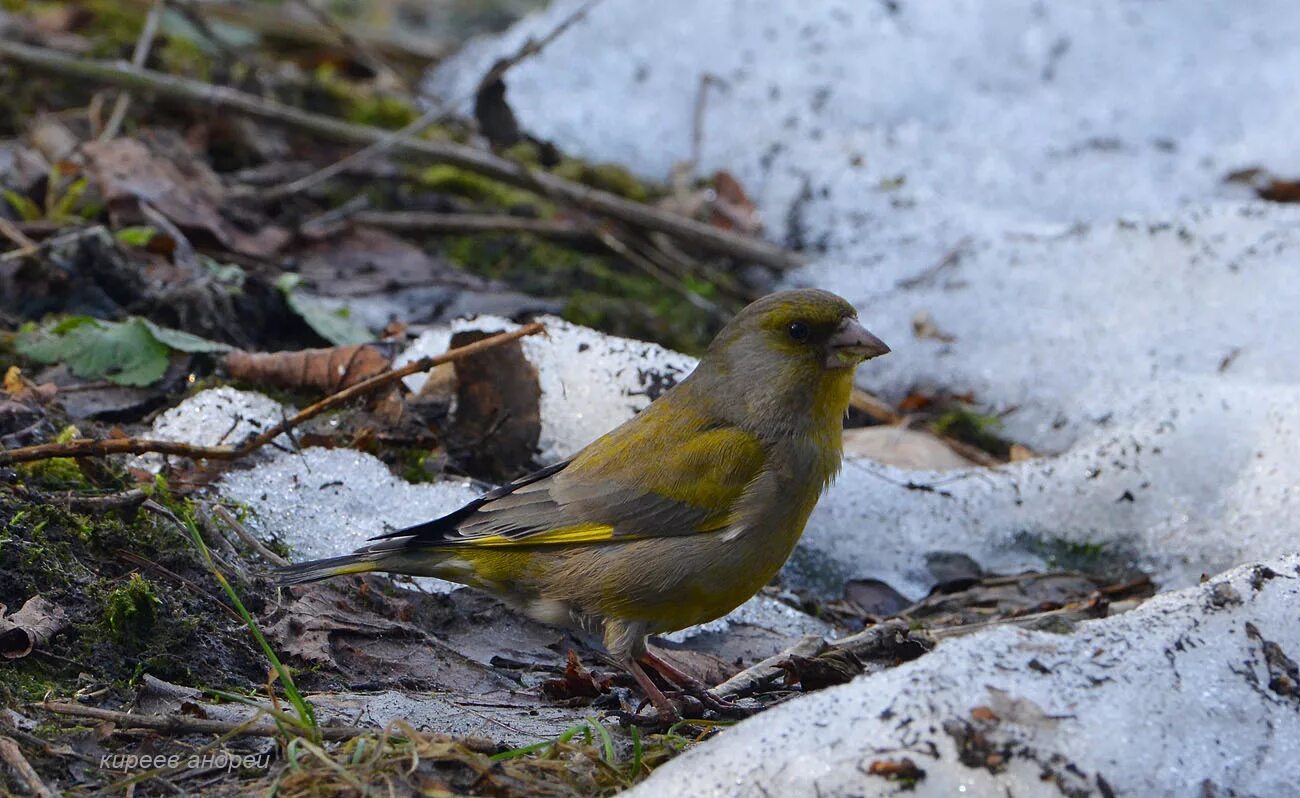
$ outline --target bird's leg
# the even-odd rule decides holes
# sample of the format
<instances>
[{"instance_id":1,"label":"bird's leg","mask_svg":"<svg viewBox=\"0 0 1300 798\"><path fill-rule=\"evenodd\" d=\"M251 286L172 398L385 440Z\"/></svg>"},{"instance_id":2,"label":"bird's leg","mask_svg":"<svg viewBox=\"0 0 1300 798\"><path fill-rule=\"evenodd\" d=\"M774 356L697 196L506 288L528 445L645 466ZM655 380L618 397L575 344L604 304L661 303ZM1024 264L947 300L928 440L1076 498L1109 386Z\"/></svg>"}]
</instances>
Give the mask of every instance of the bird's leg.
<instances>
[{"instance_id":1,"label":"bird's leg","mask_svg":"<svg viewBox=\"0 0 1300 798\"><path fill-rule=\"evenodd\" d=\"M729 713L746 712L746 708L712 693L708 685L683 671L647 649L640 657L640 662L651 668L661 675L664 679L680 688L697 699L707 708L720 713Z\"/></svg>"},{"instance_id":2,"label":"bird's leg","mask_svg":"<svg viewBox=\"0 0 1300 798\"><path fill-rule=\"evenodd\" d=\"M677 708L672 702L658 687L635 659L629 658L620 663L633 677L657 711L661 723L671 724L681 719Z\"/></svg>"}]
</instances>

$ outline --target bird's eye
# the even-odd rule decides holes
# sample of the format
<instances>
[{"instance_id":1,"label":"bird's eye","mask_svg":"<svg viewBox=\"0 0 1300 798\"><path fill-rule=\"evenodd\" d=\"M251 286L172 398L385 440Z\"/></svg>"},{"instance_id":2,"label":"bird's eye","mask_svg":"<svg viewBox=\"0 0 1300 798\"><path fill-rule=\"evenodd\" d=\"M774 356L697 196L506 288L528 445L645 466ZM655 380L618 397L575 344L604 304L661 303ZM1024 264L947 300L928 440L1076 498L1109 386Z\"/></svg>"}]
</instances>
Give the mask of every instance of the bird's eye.
<instances>
[{"instance_id":1,"label":"bird's eye","mask_svg":"<svg viewBox=\"0 0 1300 798\"><path fill-rule=\"evenodd\" d=\"M808 325L803 322L797 321L791 323L787 329L788 334L792 340L799 342L803 342L807 340L810 332Z\"/></svg>"}]
</instances>

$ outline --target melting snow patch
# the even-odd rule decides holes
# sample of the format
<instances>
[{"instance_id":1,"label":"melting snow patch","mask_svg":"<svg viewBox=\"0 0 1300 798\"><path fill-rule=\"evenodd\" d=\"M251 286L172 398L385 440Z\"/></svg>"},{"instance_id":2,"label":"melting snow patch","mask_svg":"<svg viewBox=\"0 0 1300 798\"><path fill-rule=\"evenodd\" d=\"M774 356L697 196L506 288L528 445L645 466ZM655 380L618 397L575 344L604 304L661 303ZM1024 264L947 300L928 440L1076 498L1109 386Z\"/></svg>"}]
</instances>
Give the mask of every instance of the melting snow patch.
<instances>
[{"instance_id":1,"label":"melting snow patch","mask_svg":"<svg viewBox=\"0 0 1300 798\"><path fill-rule=\"evenodd\" d=\"M1243 561L1272 556L1294 549L1300 539L1300 486L1294 472L1300 457L1300 389L1282 385L1257 385L1206 377L1172 381L1133 397L1115 411L1114 420L1063 455L1010 464L997 468L935 473L903 471L856 458L848 460L839 479L815 509L802 543L785 572L788 582L837 595L847 577L876 577L907 593L922 596L933 582L924 565L928 552L961 551L995 573L1045 565L1110 572L1134 565L1151 571L1162 588L1194 585L1202 573L1213 573Z\"/></svg>"},{"instance_id":2,"label":"melting snow patch","mask_svg":"<svg viewBox=\"0 0 1300 798\"><path fill-rule=\"evenodd\" d=\"M790 279L840 292L859 307L868 326L895 349L860 377L895 400L919 384L969 392L1007 416L1008 435L1040 451L1061 451L1090 431L1135 387L1182 372L1300 383L1300 282L1292 278L1300 244L1300 211L1242 202L1250 192L1222 182L1229 172L1257 165L1284 175L1300 172L1292 133L1300 124L1300 14L1291 0L1249 3L1046 3L1030 0L894 3L605 0L540 54L511 69L508 100L525 128L585 157L615 161L662 180L691 153L697 95L707 75L699 171L730 170L759 205L770 237L805 246L813 261ZM581 0L560 0L501 35L469 46L434 72L428 86L442 97L467 98L492 62L545 33L579 6ZM913 339L910 319L925 311L953 341Z\"/></svg>"},{"instance_id":3,"label":"melting snow patch","mask_svg":"<svg viewBox=\"0 0 1300 798\"><path fill-rule=\"evenodd\" d=\"M410 484L394 476L382 462L371 455L347 449L306 448L300 452L285 452L248 470L230 472L216 484L221 497L248 505L256 515L249 525L265 535L282 540L293 549L295 561L346 554L363 545L371 537L432 519L457 509L481 493L467 484L451 481L429 484ZM439 580L420 580L427 585L439 584Z\"/></svg>"},{"instance_id":4,"label":"melting snow patch","mask_svg":"<svg viewBox=\"0 0 1300 798\"><path fill-rule=\"evenodd\" d=\"M628 796L896 795L902 785L868 773L874 763L909 758L926 773L911 793L922 796L979 795L1288 795L1300 779L1300 633L1300 556L1291 556L1231 570L1199 587L1159 595L1130 613L1082 624L1070 635L1004 628L947 641L919 660L775 707L667 764Z\"/></svg>"},{"instance_id":5,"label":"melting snow patch","mask_svg":"<svg viewBox=\"0 0 1300 798\"><path fill-rule=\"evenodd\" d=\"M156 440L183 442L198 446L238 446L276 424L296 411L262 394L223 386L202 391L160 414L145 437ZM156 472L162 468L163 455L148 454L133 458L131 465ZM290 442L281 435L275 442L287 446Z\"/></svg>"}]
</instances>

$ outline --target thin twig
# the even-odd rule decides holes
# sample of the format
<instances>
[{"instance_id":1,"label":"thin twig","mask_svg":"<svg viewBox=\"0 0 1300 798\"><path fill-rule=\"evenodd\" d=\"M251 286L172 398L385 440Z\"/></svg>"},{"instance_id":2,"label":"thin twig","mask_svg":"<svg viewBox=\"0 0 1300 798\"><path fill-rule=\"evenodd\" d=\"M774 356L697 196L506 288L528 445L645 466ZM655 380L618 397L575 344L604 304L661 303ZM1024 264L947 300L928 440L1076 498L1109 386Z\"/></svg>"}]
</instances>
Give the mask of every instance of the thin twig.
<instances>
[{"instance_id":1,"label":"thin twig","mask_svg":"<svg viewBox=\"0 0 1300 798\"><path fill-rule=\"evenodd\" d=\"M543 50L571 27L586 16L601 0L589 0L566 17L555 27L540 39L536 40L530 37L511 55L494 63L492 67L481 78L476 91L503 78L509 70L526 60L540 54Z\"/></svg>"},{"instance_id":2,"label":"thin twig","mask_svg":"<svg viewBox=\"0 0 1300 798\"><path fill-rule=\"evenodd\" d=\"M144 22L141 32L134 49L131 63L138 68L144 66L156 35L162 15L166 7L167 0L154 0ZM116 136L128 110L131 102L131 94L129 90L119 93L109 119L97 138L101 141L108 141Z\"/></svg>"},{"instance_id":3,"label":"thin twig","mask_svg":"<svg viewBox=\"0 0 1300 798\"><path fill-rule=\"evenodd\" d=\"M127 561L170 579L190 590L192 594L213 604L242 624L242 619L237 612L215 595L206 591L190 580L159 564L141 555L119 548L117 555Z\"/></svg>"},{"instance_id":4,"label":"thin twig","mask_svg":"<svg viewBox=\"0 0 1300 798\"><path fill-rule=\"evenodd\" d=\"M335 32L303 14L289 12L288 4L253 3L236 0L190 0L186 4L199 10L209 18L241 28L252 30L267 37L298 43L334 47L339 39ZM445 58L464 42L425 31L409 33L399 27L391 31L379 31L370 26L358 23L353 25L349 32L352 37L387 58L410 62L436 62ZM131 5L141 9L149 0L124 0Z\"/></svg>"},{"instance_id":5,"label":"thin twig","mask_svg":"<svg viewBox=\"0 0 1300 798\"><path fill-rule=\"evenodd\" d=\"M887 620L851 636L827 643L818 635L807 635L785 650L756 664L727 680L711 691L720 697L735 697L755 692L774 682L786 672L783 666L795 656L806 657L816 656L824 651L846 651L861 660L874 659L896 648L901 640L914 640L926 645L931 642L912 633L907 622L899 620Z\"/></svg>"},{"instance_id":6,"label":"thin twig","mask_svg":"<svg viewBox=\"0 0 1300 798\"><path fill-rule=\"evenodd\" d=\"M42 444L0 451L0 465L37 461L60 457L104 457L120 454L133 454L156 453L186 457L193 459L214 459L223 460L234 459L239 452L233 447L226 446L208 447L179 442L130 438L112 438L108 439L77 439L63 443Z\"/></svg>"},{"instance_id":7,"label":"thin twig","mask_svg":"<svg viewBox=\"0 0 1300 798\"><path fill-rule=\"evenodd\" d=\"M952 625L927 629L926 633L935 640L939 640L966 635L989 628L1007 626L1023 628L1043 628L1038 625L1052 621L1067 624L1104 617L1108 614L1109 605L1098 597L1079 605L1013 617L1001 617L973 623Z\"/></svg>"},{"instance_id":8,"label":"thin twig","mask_svg":"<svg viewBox=\"0 0 1300 798\"><path fill-rule=\"evenodd\" d=\"M23 258L36 254L41 251L88 236L106 232L107 228L102 225L95 225L72 229L65 233L49 237L28 247L13 250L0 254L0 262L6 262Z\"/></svg>"},{"instance_id":9,"label":"thin twig","mask_svg":"<svg viewBox=\"0 0 1300 798\"><path fill-rule=\"evenodd\" d=\"M544 325L532 322L514 331L498 334L449 351L440 355L422 358L400 368L384 372L333 394L274 426L241 446L202 446L180 442L130 438L94 439L78 439L62 443L43 444L0 451L0 466L63 457L102 457L119 454L159 453L198 459L230 460L242 457L270 442L283 433L319 414L407 376L468 357L502 344L544 331Z\"/></svg>"},{"instance_id":10,"label":"thin twig","mask_svg":"<svg viewBox=\"0 0 1300 798\"><path fill-rule=\"evenodd\" d=\"M12 221L0 216L0 233L11 241L19 246L19 251L26 250L35 251L39 245L30 238L16 225Z\"/></svg>"},{"instance_id":11,"label":"thin twig","mask_svg":"<svg viewBox=\"0 0 1300 798\"><path fill-rule=\"evenodd\" d=\"M596 237L587 229L570 221L531 218L499 214L447 213L408 211L360 211L349 216L352 222L408 233L440 234L482 234L487 233L530 234L548 238L597 242Z\"/></svg>"},{"instance_id":12,"label":"thin twig","mask_svg":"<svg viewBox=\"0 0 1300 798\"><path fill-rule=\"evenodd\" d=\"M283 421L264 431L251 441L240 447L239 454L244 454L270 442L282 433L325 411L346 403L357 397L395 382L409 375L429 370L439 365L455 361L520 338L543 332L545 328L541 323L533 322L511 332L503 333L479 340L437 356L425 357L399 368L381 373L335 393L301 411L291 418Z\"/></svg>"},{"instance_id":13,"label":"thin twig","mask_svg":"<svg viewBox=\"0 0 1300 798\"><path fill-rule=\"evenodd\" d=\"M40 798L55 798L58 794L47 786L28 762L17 743L8 736L0 736L0 757L16 774L27 786L32 793Z\"/></svg>"},{"instance_id":14,"label":"thin twig","mask_svg":"<svg viewBox=\"0 0 1300 798\"><path fill-rule=\"evenodd\" d=\"M358 55L358 60L378 75L386 72L388 78L404 85L405 83L400 74L363 40L353 34L327 11L318 7L310 0L295 0L296 5L302 8L324 28L333 33L344 47L352 50Z\"/></svg>"},{"instance_id":15,"label":"thin twig","mask_svg":"<svg viewBox=\"0 0 1300 798\"><path fill-rule=\"evenodd\" d=\"M815 656L828 646L822 635L810 634L802 637L794 644L782 651L758 662L735 675L713 688L711 692L721 698L731 698L742 697L753 693L774 682L784 674L786 670L781 666L794 656L807 657Z\"/></svg>"},{"instance_id":16,"label":"thin twig","mask_svg":"<svg viewBox=\"0 0 1300 798\"><path fill-rule=\"evenodd\" d=\"M852 390L850 397L850 407L881 423L893 425L897 425L903 422L903 416L895 411L887 402L864 390L855 386Z\"/></svg>"},{"instance_id":17,"label":"thin twig","mask_svg":"<svg viewBox=\"0 0 1300 798\"><path fill-rule=\"evenodd\" d=\"M288 183L279 185L258 193L273 199L281 199L310 189L338 175L347 169L358 165L392 148L396 145L416 138L428 128L441 121L448 112L447 106L435 105L426 110L416 119L399 129L386 134L381 138L318 170Z\"/></svg>"},{"instance_id":18,"label":"thin twig","mask_svg":"<svg viewBox=\"0 0 1300 798\"><path fill-rule=\"evenodd\" d=\"M608 229L595 228L596 237L610 250L681 296L697 308L722 319L727 315L717 305L690 290L683 281L653 261L634 250Z\"/></svg>"},{"instance_id":19,"label":"thin twig","mask_svg":"<svg viewBox=\"0 0 1300 798\"><path fill-rule=\"evenodd\" d=\"M498 181L531 191L565 204L643 228L660 231L705 250L780 269L794 268L803 262L801 256L767 242L720 228L554 175L453 141L401 140L392 147L406 155L471 171ZM146 91L169 97L228 109L291 126L335 140L357 144L371 144L388 136L388 131L317 114L226 87L137 67L73 57L48 49L0 39L0 57L40 70Z\"/></svg>"},{"instance_id":20,"label":"thin twig","mask_svg":"<svg viewBox=\"0 0 1300 798\"><path fill-rule=\"evenodd\" d=\"M132 714L78 704L59 702L43 702L27 705L58 715L85 718L111 722L119 728L133 728L148 729L165 734L181 735L188 734L223 734L237 731L245 736L278 737L282 732L273 724L249 725L247 721L233 722L174 715ZM345 740L374 731L357 727L324 726L319 729L325 740Z\"/></svg>"},{"instance_id":21,"label":"thin twig","mask_svg":"<svg viewBox=\"0 0 1300 798\"><path fill-rule=\"evenodd\" d=\"M135 507L149 497L145 490L138 488L103 494L87 494L72 492L48 493L36 491L17 484L11 489L28 500L60 505L73 512L97 514L113 510Z\"/></svg>"},{"instance_id":22,"label":"thin twig","mask_svg":"<svg viewBox=\"0 0 1300 798\"><path fill-rule=\"evenodd\" d=\"M267 547L259 540L237 519L224 506L216 505L213 512L248 545L269 562L279 567L284 567L290 564L288 560Z\"/></svg>"}]
</instances>

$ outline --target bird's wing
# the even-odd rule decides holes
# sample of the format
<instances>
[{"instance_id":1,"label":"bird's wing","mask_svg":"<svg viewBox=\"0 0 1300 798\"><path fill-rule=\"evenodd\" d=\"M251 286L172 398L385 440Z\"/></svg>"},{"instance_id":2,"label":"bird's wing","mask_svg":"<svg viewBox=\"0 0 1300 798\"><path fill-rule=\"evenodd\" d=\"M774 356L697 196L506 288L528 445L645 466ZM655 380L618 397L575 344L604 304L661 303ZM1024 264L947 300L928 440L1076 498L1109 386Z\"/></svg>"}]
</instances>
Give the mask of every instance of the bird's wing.
<instances>
[{"instance_id":1,"label":"bird's wing","mask_svg":"<svg viewBox=\"0 0 1300 798\"><path fill-rule=\"evenodd\" d=\"M496 489L447 516L384 536L409 538L408 545L438 547L464 545L497 547L581 544L700 533L723 529L733 520L735 505L749 484L761 473L766 461L765 449L755 437L730 425L686 424L678 423L665 433L660 425L641 423L622 426L572 458Z\"/></svg>"}]
</instances>

